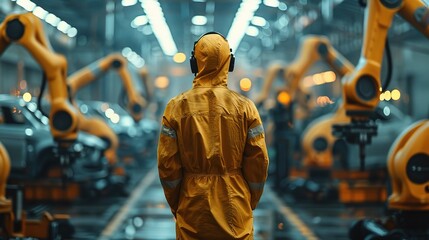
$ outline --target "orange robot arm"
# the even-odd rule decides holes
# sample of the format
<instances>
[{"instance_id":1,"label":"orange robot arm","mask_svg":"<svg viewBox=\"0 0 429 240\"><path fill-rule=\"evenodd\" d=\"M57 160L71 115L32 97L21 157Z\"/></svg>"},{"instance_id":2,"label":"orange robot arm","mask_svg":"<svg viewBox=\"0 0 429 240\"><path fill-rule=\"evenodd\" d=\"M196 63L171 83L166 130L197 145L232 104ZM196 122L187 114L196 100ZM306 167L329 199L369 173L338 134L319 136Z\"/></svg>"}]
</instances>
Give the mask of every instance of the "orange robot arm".
<instances>
[{"instance_id":1,"label":"orange robot arm","mask_svg":"<svg viewBox=\"0 0 429 240\"><path fill-rule=\"evenodd\" d=\"M291 94L293 100L294 95L298 89L300 81L303 79L304 75L309 69L316 61L323 60L330 65L330 67L340 74L343 75L349 72L354 68L352 64L345 58L335 50L327 37L323 36L311 35L307 35L301 40L300 49L298 54L295 60L285 68L285 78L289 87Z\"/></svg>"},{"instance_id":2,"label":"orange robot arm","mask_svg":"<svg viewBox=\"0 0 429 240\"><path fill-rule=\"evenodd\" d=\"M331 42L324 36L308 35L301 39L299 50L294 61L284 68L284 79L292 99L294 99L296 93L299 89L299 84L305 74L314 63L320 60L323 60L329 64L331 68L338 72L339 74L343 75L350 72L354 69L353 65L333 48ZM264 86L260 94L255 103L260 103L268 97L269 90L277 73L283 68L278 63L269 68L267 76L264 81Z\"/></svg>"},{"instance_id":3,"label":"orange robot arm","mask_svg":"<svg viewBox=\"0 0 429 240\"><path fill-rule=\"evenodd\" d=\"M138 72L141 79L146 92L146 96L149 102L151 99L153 99L154 92L154 88L150 80L149 72L147 68L140 68Z\"/></svg>"},{"instance_id":4,"label":"orange robot arm","mask_svg":"<svg viewBox=\"0 0 429 240\"><path fill-rule=\"evenodd\" d=\"M135 121L139 121L143 116L143 110L146 105L146 101L136 90L133 86L132 79L130 74L127 68L127 60L119 54L115 53L107 56L108 57L103 58L75 73L71 75L68 79L68 84L71 95L74 96L79 89L85 86L97 78L99 73L107 71L108 69L112 67L116 69L123 82L126 91L128 95L128 110Z\"/></svg>"},{"instance_id":5,"label":"orange robot arm","mask_svg":"<svg viewBox=\"0 0 429 240\"><path fill-rule=\"evenodd\" d=\"M270 90L275 79L279 71L281 71L283 67L282 66L281 64L277 63L275 63L268 67L267 73L265 78L264 79L264 84L261 91L259 95L256 99L255 101L255 105L258 106L264 101L268 98Z\"/></svg>"},{"instance_id":6,"label":"orange robot arm","mask_svg":"<svg viewBox=\"0 0 429 240\"><path fill-rule=\"evenodd\" d=\"M394 15L398 13L426 36L429 37L429 28L427 22L428 9L422 1L414 0L397 0L391 1L383 0L375 1L369 1L365 14L365 25L363 45L359 62L354 71L347 77L343 81L343 92L347 114L351 116L353 120L368 120L368 114L372 112L379 102L380 88L380 78L381 66L387 33L393 20Z\"/></svg>"},{"instance_id":7,"label":"orange robot arm","mask_svg":"<svg viewBox=\"0 0 429 240\"><path fill-rule=\"evenodd\" d=\"M13 42L21 45L27 49L42 68L46 75L49 91L51 97L50 126L51 132L55 140L60 143L69 143L74 141L77 137L77 130L78 120L76 111L69 101L66 82L67 62L64 56L57 54L50 49L49 43L45 36L42 24L38 18L31 13L25 13L23 14L15 14L7 16L0 26L0 54Z\"/></svg>"}]
</instances>

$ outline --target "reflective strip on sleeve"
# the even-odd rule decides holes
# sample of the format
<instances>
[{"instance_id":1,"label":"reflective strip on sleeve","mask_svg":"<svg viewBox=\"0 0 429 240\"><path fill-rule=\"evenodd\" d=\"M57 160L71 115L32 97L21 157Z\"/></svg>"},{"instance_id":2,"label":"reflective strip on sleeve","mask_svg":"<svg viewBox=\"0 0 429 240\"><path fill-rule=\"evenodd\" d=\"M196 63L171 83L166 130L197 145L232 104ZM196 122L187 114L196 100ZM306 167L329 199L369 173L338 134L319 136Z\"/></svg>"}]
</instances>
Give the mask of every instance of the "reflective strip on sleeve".
<instances>
[{"instance_id":1,"label":"reflective strip on sleeve","mask_svg":"<svg viewBox=\"0 0 429 240\"><path fill-rule=\"evenodd\" d=\"M250 182L248 183L251 190L262 190L264 188L265 182L256 183L252 183Z\"/></svg>"},{"instance_id":2,"label":"reflective strip on sleeve","mask_svg":"<svg viewBox=\"0 0 429 240\"><path fill-rule=\"evenodd\" d=\"M176 134L175 130L174 130L163 125L162 124L161 133L162 134L163 134L167 136L172 138L176 138Z\"/></svg>"},{"instance_id":3,"label":"reflective strip on sleeve","mask_svg":"<svg viewBox=\"0 0 429 240\"><path fill-rule=\"evenodd\" d=\"M259 135L264 133L264 129L262 125L259 125L255 127L248 130L248 139L251 138L253 138Z\"/></svg>"},{"instance_id":4,"label":"reflective strip on sleeve","mask_svg":"<svg viewBox=\"0 0 429 240\"><path fill-rule=\"evenodd\" d=\"M161 180L162 187L163 186L167 188L171 188L170 189L177 187L180 183L182 179L180 177L180 179L169 181L165 180Z\"/></svg>"}]
</instances>

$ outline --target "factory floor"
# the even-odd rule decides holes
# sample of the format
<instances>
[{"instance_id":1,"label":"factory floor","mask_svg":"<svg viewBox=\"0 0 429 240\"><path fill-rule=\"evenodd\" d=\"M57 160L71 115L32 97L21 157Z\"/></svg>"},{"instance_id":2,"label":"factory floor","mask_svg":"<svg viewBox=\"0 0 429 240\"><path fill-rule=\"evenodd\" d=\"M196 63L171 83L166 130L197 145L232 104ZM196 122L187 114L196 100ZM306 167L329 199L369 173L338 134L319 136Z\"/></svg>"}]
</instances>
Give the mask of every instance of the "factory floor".
<instances>
[{"instance_id":1,"label":"factory floor","mask_svg":"<svg viewBox=\"0 0 429 240\"><path fill-rule=\"evenodd\" d=\"M71 239L98 239L102 240L125 239L142 239L159 240L175 239L175 223L163 194L156 167L156 159L151 159L143 168L134 168L130 170L132 178L127 196L115 195L91 199L86 198L70 203L53 203L49 204L27 203L25 209L33 211L48 211L52 213L62 213L71 215L70 221L76 231ZM383 216L383 203L373 204L346 205L334 200L330 201L318 202L306 199L297 199L276 190L268 182L258 207L254 212L254 227L255 239L268 240L337 239L335 240L349 239L348 230L352 223L358 219L365 217L372 217Z\"/></svg>"}]
</instances>

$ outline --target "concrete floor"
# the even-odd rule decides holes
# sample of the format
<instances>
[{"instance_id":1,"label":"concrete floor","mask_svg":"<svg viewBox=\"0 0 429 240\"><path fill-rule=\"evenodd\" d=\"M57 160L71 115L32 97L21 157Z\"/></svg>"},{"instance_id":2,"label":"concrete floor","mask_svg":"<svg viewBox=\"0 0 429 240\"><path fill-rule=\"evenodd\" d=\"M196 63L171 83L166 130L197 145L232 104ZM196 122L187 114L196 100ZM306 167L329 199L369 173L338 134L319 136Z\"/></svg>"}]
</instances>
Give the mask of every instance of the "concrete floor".
<instances>
[{"instance_id":1,"label":"concrete floor","mask_svg":"<svg viewBox=\"0 0 429 240\"><path fill-rule=\"evenodd\" d=\"M72 239L85 239L116 240L133 239L161 240L175 239L175 223L163 194L156 167L154 158L149 165L144 168L134 168L132 174L133 178L131 182L130 194L126 196L113 196L90 199L83 199L72 203L54 204L27 204L27 208L38 208L45 209L53 213L68 213L71 217L71 222L76 231ZM296 201L287 194L275 192L268 183L258 207L254 212L255 240L272 240L333 239L337 240L348 239L348 229L355 220L365 217L372 217L383 216L383 204L378 204L354 206L347 206L334 201L319 203L308 201Z\"/></svg>"}]
</instances>

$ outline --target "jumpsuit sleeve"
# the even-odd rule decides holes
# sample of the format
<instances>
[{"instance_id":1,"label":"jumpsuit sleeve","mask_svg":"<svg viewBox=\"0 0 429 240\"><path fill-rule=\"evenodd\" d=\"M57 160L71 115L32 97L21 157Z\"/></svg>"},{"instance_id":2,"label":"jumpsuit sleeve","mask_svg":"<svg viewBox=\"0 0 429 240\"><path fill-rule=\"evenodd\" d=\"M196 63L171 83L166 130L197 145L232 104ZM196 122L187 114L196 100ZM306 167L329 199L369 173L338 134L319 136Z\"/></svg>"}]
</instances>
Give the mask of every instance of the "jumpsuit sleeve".
<instances>
[{"instance_id":1,"label":"jumpsuit sleeve","mask_svg":"<svg viewBox=\"0 0 429 240\"><path fill-rule=\"evenodd\" d=\"M251 207L254 211L258 203L263 192L263 190L268 173L268 168L269 160L265 141L263 125L258 112L253 102L250 105L247 115L247 137L243 157L243 163L242 167L243 175L248 184L251 194Z\"/></svg>"},{"instance_id":2,"label":"jumpsuit sleeve","mask_svg":"<svg viewBox=\"0 0 429 240\"><path fill-rule=\"evenodd\" d=\"M173 109L171 101L167 104L162 120L162 124L159 138L159 142L157 152L159 177L164 191L164 194L174 216L175 217L178 206L180 190L182 178L182 167L178 147L176 130L172 123L171 114Z\"/></svg>"}]
</instances>

